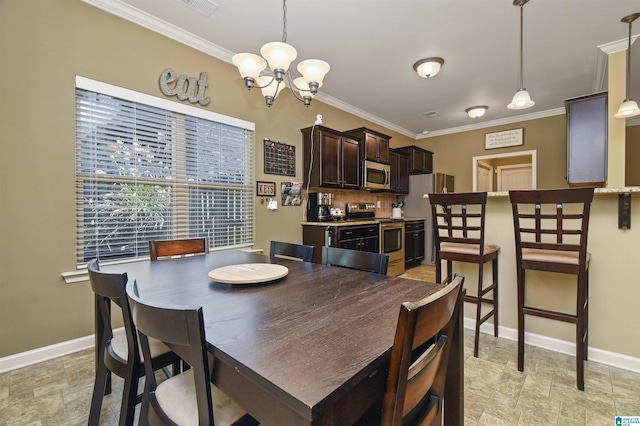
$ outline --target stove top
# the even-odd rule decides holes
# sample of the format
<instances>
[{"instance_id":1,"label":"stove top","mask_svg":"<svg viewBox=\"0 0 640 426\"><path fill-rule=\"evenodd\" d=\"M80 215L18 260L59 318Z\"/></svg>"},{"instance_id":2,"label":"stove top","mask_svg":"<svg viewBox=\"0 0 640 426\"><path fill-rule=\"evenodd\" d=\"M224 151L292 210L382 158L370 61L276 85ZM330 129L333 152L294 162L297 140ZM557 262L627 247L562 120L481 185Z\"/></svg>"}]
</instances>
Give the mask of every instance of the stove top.
<instances>
[{"instance_id":1,"label":"stove top","mask_svg":"<svg viewBox=\"0 0 640 426\"><path fill-rule=\"evenodd\" d=\"M375 219L375 204L371 203L348 203L346 206L346 215L347 219Z\"/></svg>"}]
</instances>

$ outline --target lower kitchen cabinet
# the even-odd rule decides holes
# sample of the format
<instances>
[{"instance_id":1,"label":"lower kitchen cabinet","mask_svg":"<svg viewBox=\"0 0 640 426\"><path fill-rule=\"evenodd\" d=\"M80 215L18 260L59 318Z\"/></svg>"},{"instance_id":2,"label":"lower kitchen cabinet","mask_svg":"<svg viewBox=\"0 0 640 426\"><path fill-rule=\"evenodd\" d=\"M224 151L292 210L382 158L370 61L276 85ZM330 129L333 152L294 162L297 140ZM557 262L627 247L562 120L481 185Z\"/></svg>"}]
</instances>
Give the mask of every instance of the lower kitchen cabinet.
<instances>
[{"instance_id":1,"label":"lower kitchen cabinet","mask_svg":"<svg viewBox=\"0 0 640 426\"><path fill-rule=\"evenodd\" d=\"M405 221L405 268L419 265L425 257L425 220L417 220L415 221Z\"/></svg>"},{"instance_id":2,"label":"lower kitchen cabinet","mask_svg":"<svg viewBox=\"0 0 640 426\"><path fill-rule=\"evenodd\" d=\"M315 246L316 248L313 259L313 263L321 263L321 254L323 246L327 246L378 253L379 251L379 224L346 226L333 226L329 223L326 224L312 225L303 225L303 244Z\"/></svg>"}]
</instances>

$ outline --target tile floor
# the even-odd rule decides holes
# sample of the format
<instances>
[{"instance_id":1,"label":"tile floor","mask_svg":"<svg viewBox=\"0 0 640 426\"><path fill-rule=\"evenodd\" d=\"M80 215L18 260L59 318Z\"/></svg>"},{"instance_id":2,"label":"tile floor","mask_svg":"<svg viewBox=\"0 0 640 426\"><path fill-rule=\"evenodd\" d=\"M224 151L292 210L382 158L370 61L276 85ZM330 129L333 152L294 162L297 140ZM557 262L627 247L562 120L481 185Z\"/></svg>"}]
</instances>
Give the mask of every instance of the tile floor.
<instances>
[{"instance_id":1,"label":"tile floor","mask_svg":"<svg viewBox=\"0 0 640 426\"><path fill-rule=\"evenodd\" d=\"M585 392L578 391L575 386L574 358L547 350L526 346L525 372L518 372L516 366L516 342L481 334L479 358L472 357L473 332L465 329L465 425L614 425L614 415L640 416L640 374L634 373L592 362L586 363ZM0 425L86 425L92 390L94 363L92 350L85 350L28 367L0 374ZM100 425L117 425L122 385L122 380L114 375L112 395L105 396ZM407 270L406 277L433 280L433 271L429 268L418 267Z\"/></svg>"}]
</instances>

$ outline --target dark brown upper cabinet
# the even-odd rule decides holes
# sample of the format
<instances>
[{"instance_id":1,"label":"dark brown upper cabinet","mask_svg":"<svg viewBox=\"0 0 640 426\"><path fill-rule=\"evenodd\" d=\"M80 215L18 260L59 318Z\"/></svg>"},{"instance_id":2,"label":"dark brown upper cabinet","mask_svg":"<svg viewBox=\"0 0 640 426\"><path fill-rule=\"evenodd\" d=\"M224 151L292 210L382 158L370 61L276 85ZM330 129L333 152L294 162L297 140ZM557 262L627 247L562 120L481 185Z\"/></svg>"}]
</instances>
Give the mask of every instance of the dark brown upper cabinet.
<instances>
[{"instance_id":1,"label":"dark brown upper cabinet","mask_svg":"<svg viewBox=\"0 0 640 426\"><path fill-rule=\"evenodd\" d=\"M368 160L375 161L380 163L389 164L389 142L391 137L364 127L346 131L346 133L356 136L357 138L361 140L360 153L362 160Z\"/></svg>"},{"instance_id":2,"label":"dark brown upper cabinet","mask_svg":"<svg viewBox=\"0 0 640 426\"><path fill-rule=\"evenodd\" d=\"M308 180L309 187L325 187L349 189L359 189L361 177L360 152L360 140L349 134L321 126L315 126L310 128L300 129L303 135L304 157L304 172L305 186ZM310 167L312 172L309 174Z\"/></svg>"}]
</instances>

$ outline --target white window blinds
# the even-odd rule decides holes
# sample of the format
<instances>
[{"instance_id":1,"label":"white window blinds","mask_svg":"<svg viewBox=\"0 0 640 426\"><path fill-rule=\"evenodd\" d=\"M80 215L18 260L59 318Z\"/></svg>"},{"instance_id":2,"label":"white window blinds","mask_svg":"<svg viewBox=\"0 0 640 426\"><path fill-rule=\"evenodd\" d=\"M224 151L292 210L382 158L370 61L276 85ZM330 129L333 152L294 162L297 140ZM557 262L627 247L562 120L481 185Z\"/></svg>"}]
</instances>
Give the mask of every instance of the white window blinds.
<instances>
[{"instance_id":1,"label":"white window blinds","mask_svg":"<svg viewBox=\"0 0 640 426\"><path fill-rule=\"evenodd\" d=\"M82 86L93 87L90 80L78 78L76 93L76 155L77 263L82 264L96 257L103 261L127 259L149 256L148 241L154 239L209 237L210 249L248 246L253 243L253 150L254 134L252 124L226 117L211 114L215 120L204 118L206 111L96 82L100 91L90 90Z\"/></svg>"}]
</instances>

